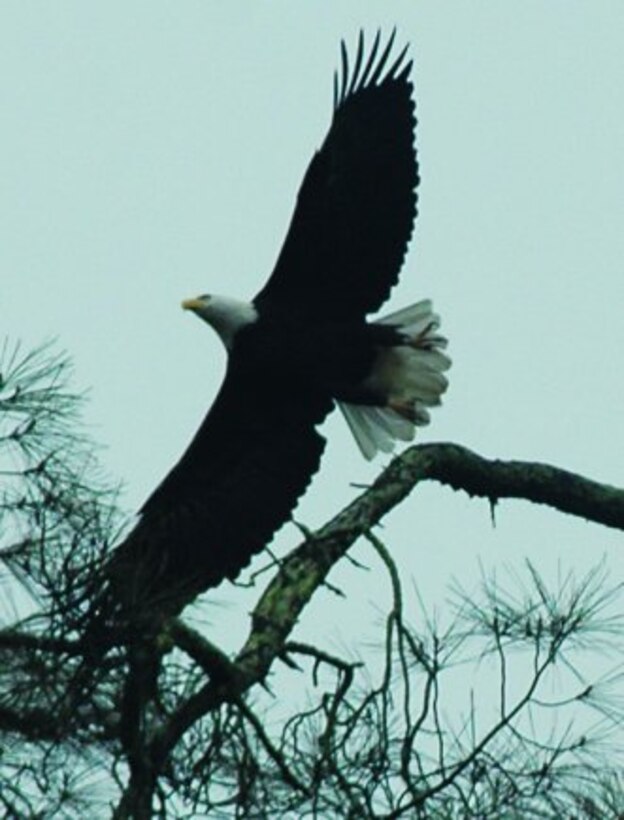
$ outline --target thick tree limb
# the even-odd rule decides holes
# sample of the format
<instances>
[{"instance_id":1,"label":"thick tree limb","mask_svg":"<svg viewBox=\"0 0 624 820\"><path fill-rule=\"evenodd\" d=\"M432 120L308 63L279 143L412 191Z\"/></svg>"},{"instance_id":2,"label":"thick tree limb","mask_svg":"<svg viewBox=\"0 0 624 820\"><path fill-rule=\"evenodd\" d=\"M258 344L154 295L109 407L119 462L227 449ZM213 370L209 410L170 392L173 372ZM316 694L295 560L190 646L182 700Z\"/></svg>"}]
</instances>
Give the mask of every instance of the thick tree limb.
<instances>
[{"instance_id":1,"label":"thick tree limb","mask_svg":"<svg viewBox=\"0 0 624 820\"><path fill-rule=\"evenodd\" d=\"M550 465L530 462L492 460L486 459L460 445L435 443L413 447L396 459L382 475L380 481L412 482L410 488L422 479L435 480L456 490L463 490L471 496L484 497L494 503L505 498L521 499L549 506L560 511L600 524L618 529L624 529L624 490L590 480L571 472Z\"/></svg>"},{"instance_id":2,"label":"thick tree limb","mask_svg":"<svg viewBox=\"0 0 624 820\"><path fill-rule=\"evenodd\" d=\"M294 626L303 608L333 566L359 537L373 528L423 480L435 480L456 490L462 489L470 495L483 497L494 503L503 498L527 499L608 526L624 529L624 490L600 484L552 466L527 462L488 460L461 446L450 444L430 444L414 446L395 459L370 488L287 557L252 614L252 631L238 658L238 664L254 680L263 677L283 642Z\"/></svg>"},{"instance_id":3,"label":"thick tree limb","mask_svg":"<svg viewBox=\"0 0 624 820\"><path fill-rule=\"evenodd\" d=\"M163 761L183 733L203 714L238 696L265 679L274 660L283 654L285 643L305 606L331 569L359 537L372 529L422 481L432 480L494 503L503 498L527 499L611 527L624 529L624 490L601 484L549 465L528 462L488 460L459 445L438 443L414 446L395 459L371 486L325 526L310 536L286 557L252 614L252 627L247 640L234 663L237 670L236 685L224 688L222 678L208 684L181 707L155 739L156 756Z\"/></svg>"}]
</instances>

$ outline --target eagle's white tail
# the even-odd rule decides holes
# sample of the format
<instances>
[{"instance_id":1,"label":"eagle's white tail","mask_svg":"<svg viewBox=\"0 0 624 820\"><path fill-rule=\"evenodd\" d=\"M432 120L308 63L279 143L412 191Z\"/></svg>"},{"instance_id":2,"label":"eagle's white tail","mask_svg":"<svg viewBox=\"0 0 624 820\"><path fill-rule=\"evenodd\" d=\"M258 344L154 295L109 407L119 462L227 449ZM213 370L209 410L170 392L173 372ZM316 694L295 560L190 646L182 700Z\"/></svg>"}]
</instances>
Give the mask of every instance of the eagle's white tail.
<instances>
[{"instance_id":1,"label":"eagle's white tail","mask_svg":"<svg viewBox=\"0 0 624 820\"><path fill-rule=\"evenodd\" d=\"M389 452L393 449L396 441L409 441L414 438L416 426L428 425L430 419L427 408L441 404L441 396L449 385L444 373L450 366L452 360L441 351L447 346L447 339L438 333L441 320L433 311L431 300L424 300L380 319L376 323L396 326L409 340L405 345L380 349L374 370L366 382L388 398L384 407L343 403L338 404L363 455L370 460L380 451Z\"/></svg>"}]
</instances>

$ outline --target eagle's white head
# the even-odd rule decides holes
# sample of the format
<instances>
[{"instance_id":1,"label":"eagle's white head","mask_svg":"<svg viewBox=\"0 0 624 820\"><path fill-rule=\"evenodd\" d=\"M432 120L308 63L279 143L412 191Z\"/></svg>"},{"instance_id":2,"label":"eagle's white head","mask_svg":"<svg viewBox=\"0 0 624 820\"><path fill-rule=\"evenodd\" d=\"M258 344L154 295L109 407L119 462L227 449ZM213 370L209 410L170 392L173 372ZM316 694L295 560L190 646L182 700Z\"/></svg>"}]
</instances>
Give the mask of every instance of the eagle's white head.
<instances>
[{"instance_id":1,"label":"eagle's white head","mask_svg":"<svg viewBox=\"0 0 624 820\"><path fill-rule=\"evenodd\" d=\"M237 332L243 327L254 322L258 319L258 312L252 303L224 296L204 294L198 297L184 300L181 306L187 310L191 310L213 327L223 341L226 349L230 350Z\"/></svg>"}]
</instances>

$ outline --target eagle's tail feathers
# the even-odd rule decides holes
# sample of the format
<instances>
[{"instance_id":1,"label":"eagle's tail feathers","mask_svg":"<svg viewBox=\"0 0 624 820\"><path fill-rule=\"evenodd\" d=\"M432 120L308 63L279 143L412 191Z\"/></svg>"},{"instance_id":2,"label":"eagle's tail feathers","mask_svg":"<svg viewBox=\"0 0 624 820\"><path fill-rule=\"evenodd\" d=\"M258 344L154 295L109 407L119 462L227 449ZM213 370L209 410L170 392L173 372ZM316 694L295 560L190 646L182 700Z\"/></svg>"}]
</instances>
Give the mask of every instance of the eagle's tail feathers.
<instances>
[{"instance_id":1,"label":"eagle's tail feathers","mask_svg":"<svg viewBox=\"0 0 624 820\"><path fill-rule=\"evenodd\" d=\"M339 402L338 405L344 416L361 452L366 459L371 460L379 451L391 452L394 446L394 441L385 424L379 422L379 414L383 414L385 408L377 408L373 406L350 404ZM387 408L387 413L399 418L397 414ZM405 423L410 426L409 422Z\"/></svg>"},{"instance_id":2,"label":"eagle's tail feathers","mask_svg":"<svg viewBox=\"0 0 624 820\"><path fill-rule=\"evenodd\" d=\"M382 318L375 323L395 326L405 339L405 343L394 347L380 349L373 373L367 378L368 387L386 398L384 406L338 402L339 406L363 455L370 460L380 451L391 452L396 441L409 441L414 438L416 426L423 426L429 423L429 414L426 408L439 405L449 382L444 373L451 365L451 359L442 351L447 345L447 339L439 334L440 318L434 313L431 300L424 300Z\"/></svg>"}]
</instances>

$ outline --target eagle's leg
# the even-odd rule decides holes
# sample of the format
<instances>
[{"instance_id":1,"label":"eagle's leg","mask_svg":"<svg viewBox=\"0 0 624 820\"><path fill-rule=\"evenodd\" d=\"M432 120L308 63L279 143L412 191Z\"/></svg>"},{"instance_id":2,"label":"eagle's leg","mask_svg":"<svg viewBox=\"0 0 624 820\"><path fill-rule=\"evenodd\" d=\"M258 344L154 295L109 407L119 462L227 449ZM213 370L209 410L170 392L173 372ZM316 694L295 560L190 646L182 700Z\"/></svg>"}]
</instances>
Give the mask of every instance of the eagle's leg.
<instances>
[{"instance_id":1,"label":"eagle's leg","mask_svg":"<svg viewBox=\"0 0 624 820\"><path fill-rule=\"evenodd\" d=\"M386 406L411 423L416 424L418 420L418 416L414 402L415 401L401 398L391 398L388 399Z\"/></svg>"},{"instance_id":2,"label":"eagle's leg","mask_svg":"<svg viewBox=\"0 0 624 820\"><path fill-rule=\"evenodd\" d=\"M413 349L420 350L430 351L442 346L445 342L443 338L435 335L431 335L433 331L438 327L435 321L431 321L425 328L415 335L408 337L407 345Z\"/></svg>"}]
</instances>

